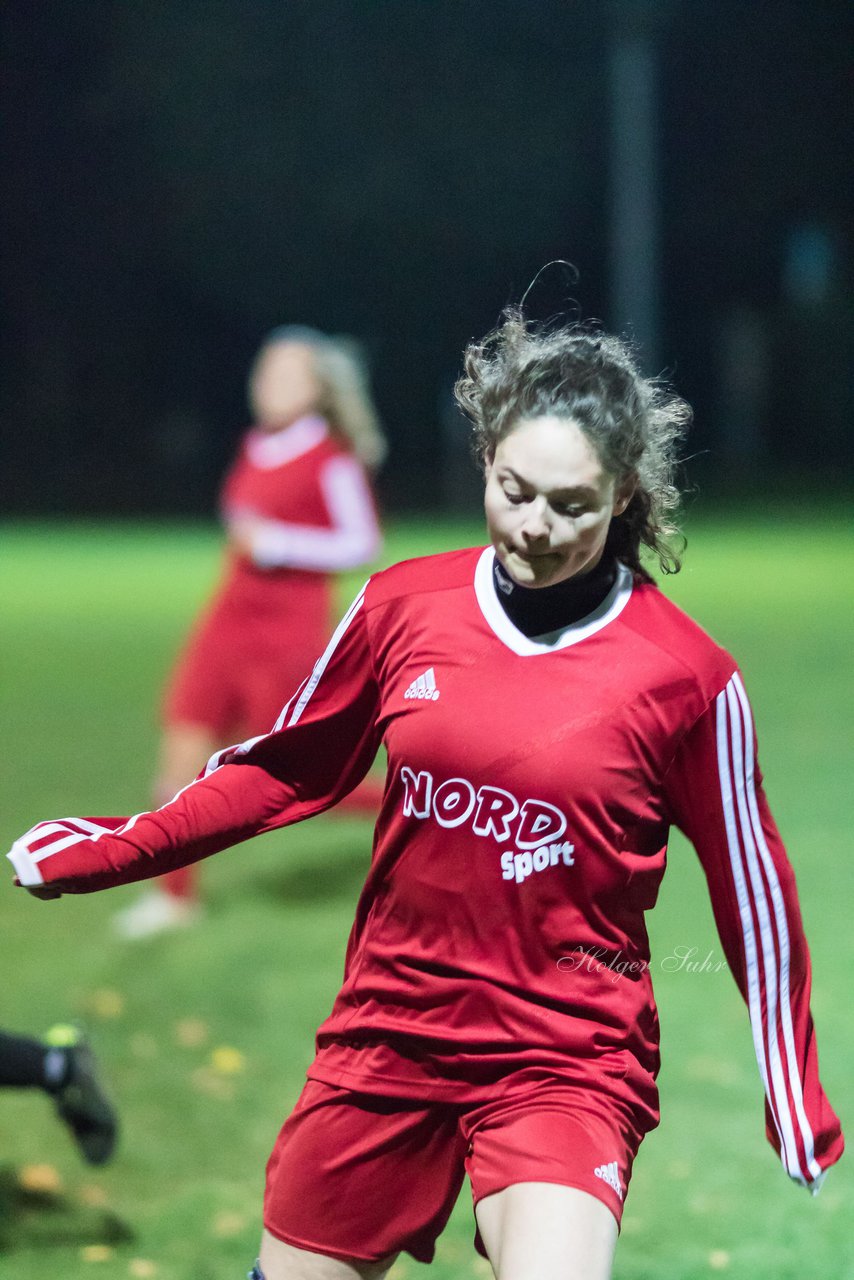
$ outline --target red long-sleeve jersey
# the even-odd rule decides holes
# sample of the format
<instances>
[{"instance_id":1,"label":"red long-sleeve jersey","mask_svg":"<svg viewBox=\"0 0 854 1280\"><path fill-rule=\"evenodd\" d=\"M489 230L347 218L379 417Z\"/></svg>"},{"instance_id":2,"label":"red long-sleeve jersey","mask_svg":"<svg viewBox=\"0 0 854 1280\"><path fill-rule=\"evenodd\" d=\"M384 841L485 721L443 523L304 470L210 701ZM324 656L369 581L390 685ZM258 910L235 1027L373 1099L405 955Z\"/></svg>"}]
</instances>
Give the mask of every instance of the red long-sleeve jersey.
<instances>
[{"instance_id":1,"label":"red long-sleeve jersey","mask_svg":"<svg viewBox=\"0 0 854 1280\"><path fill-rule=\"evenodd\" d=\"M249 518L255 526L250 556L236 558L231 572L256 584L261 569L267 586L287 573L329 574L366 564L378 552L380 536L373 496L362 465L331 432L326 422L318 416L306 416L274 432L252 427L244 436L237 456L223 482L220 504L223 522Z\"/></svg>"},{"instance_id":2,"label":"red long-sleeve jersey","mask_svg":"<svg viewBox=\"0 0 854 1280\"><path fill-rule=\"evenodd\" d=\"M810 970L792 872L762 791L750 707L733 659L653 586L635 583L625 567L596 612L551 636L528 639L509 622L494 593L491 547L400 564L370 580L271 733L213 757L204 775L159 811L126 819L65 820L38 825L14 845L10 855L21 882L83 892L160 873L261 832L307 817L332 805L360 781L382 741L388 753L388 776L368 875L349 942L343 986L318 1035L318 1055L308 1074L331 1083L393 1095L464 1099L520 1070L588 1082L625 1100L641 1130L657 1122L658 1033L644 916L656 901L671 824L687 833L703 864L723 949L748 1008L767 1104L768 1133L791 1177L813 1188L843 1149L840 1126L821 1089L809 1002Z\"/></svg>"}]
</instances>

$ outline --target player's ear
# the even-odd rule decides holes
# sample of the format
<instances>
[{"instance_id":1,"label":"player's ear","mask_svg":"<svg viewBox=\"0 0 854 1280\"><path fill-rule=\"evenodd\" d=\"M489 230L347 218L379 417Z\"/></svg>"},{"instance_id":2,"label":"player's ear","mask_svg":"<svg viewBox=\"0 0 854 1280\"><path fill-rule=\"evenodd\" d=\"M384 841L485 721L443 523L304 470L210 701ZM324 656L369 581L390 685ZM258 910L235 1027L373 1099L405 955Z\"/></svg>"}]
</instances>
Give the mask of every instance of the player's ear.
<instances>
[{"instance_id":1,"label":"player's ear","mask_svg":"<svg viewBox=\"0 0 854 1280\"><path fill-rule=\"evenodd\" d=\"M638 480L636 473L632 472L616 486L613 512L614 516L622 515L628 506L637 488Z\"/></svg>"}]
</instances>

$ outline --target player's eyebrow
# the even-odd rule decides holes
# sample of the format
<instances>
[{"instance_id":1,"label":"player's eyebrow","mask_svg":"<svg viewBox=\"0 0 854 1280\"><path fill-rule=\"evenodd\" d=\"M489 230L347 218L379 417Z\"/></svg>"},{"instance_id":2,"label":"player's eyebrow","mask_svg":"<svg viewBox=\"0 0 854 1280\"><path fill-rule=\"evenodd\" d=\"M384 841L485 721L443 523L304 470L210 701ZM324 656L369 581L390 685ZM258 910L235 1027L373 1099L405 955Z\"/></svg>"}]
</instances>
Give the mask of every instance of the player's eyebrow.
<instances>
[{"instance_id":1,"label":"player's eyebrow","mask_svg":"<svg viewBox=\"0 0 854 1280\"><path fill-rule=\"evenodd\" d=\"M592 499L598 497L597 490L591 486L583 485L578 485L546 491L549 497L561 499L574 498ZM536 488L529 480L515 471L509 464L504 464L499 467L499 477L504 478L513 478L521 487Z\"/></svg>"}]
</instances>

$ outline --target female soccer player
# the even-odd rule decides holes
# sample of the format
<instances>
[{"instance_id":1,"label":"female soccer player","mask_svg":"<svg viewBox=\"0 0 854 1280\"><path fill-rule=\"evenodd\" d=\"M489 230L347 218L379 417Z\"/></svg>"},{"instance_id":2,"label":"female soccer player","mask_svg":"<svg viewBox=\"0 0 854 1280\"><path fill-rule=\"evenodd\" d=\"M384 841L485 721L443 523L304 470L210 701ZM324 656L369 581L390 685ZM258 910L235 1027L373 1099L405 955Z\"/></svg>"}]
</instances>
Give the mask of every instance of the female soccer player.
<instances>
[{"instance_id":1,"label":"female soccer player","mask_svg":"<svg viewBox=\"0 0 854 1280\"><path fill-rule=\"evenodd\" d=\"M302 327L282 327L267 335L249 375L249 399L254 421L224 482L220 507L228 539L224 578L178 661L164 698L164 728L154 792L155 805L162 805L191 780L216 748L268 729L326 642L332 623L334 574L368 563L378 552L381 537L368 476L384 458L385 446L360 360L352 343ZM116 931L125 938L139 938L191 922L198 915L195 874L188 867L172 874L115 918ZM380 795L368 786L360 793L363 807L375 813Z\"/></svg>"},{"instance_id":2,"label":"female soccer player","mask_svg":"<svg viewBox=\"0 0 854 1280\"><path fill-rule=\"evenodd\" d=\"M10 855L20 882L42 897L93 890L183 865L251 835L311 816L337 802L360 781L382 740L388 752L388 774L371 865L349 943L344 984L319 1034L305 1089L279 1136L268 1167L263 1240L255 1275L270 1280L329 1280L383 1276L400 1250L428 1262L467 1171L473 1189L478 1239L499 1280L607 1280L636 1150L657 1121L658 1032L643 914L656 902L670 826L686 831L702 861L725 954L747 1003L767 1102L768 1134L791 1178L814 1191L843 1148L840 1126L821 1089L809 1003L810 969L791 869L762 791L750 707L734 660L657 590L640 558L642 546L672 571L673 450L690 414L686 403L641 377L624 343L578 327L539 332L512 311L492 336L469 349L456 395L471 420L486 474L486 515L491 545L403 563L370 579L271 733L214 756L201 778L154 815L41 823L15 843Z\"/></svg>"}]
</instances>

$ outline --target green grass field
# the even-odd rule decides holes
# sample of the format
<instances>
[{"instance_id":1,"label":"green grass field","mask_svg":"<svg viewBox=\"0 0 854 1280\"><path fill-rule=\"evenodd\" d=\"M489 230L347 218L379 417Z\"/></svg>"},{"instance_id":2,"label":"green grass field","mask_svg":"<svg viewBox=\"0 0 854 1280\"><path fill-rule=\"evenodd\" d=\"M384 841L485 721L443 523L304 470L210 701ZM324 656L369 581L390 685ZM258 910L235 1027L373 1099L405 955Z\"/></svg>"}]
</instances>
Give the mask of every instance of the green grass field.
<instances>
[{"instance_id":1,"label":"green grass field","mask_svg":"<svg viewBox=\"0 0 854 1280\"><path fill-rule=\"evenodd\" d=\"M134 946L112 941L107 921L136 889L42 904L10 885L0 894L5 1028L35 1033L69 1017L87 1024L122 1112L123 1140L114 1164L96 1173L82 1165L42 1094L0 1095L0 1274L15 1280L150 1277L160 1280L239 1280L252 1262L257 1246L264 1162L312 1053L313 1030L335 995L354 901L370 855L370 824L327 816L221 854L203 868L208 911L203 927ZM2 846L39 818L84 813L129 813L145 807L156 738L156 701L169 661L216 573L218 545L213 527L94 523L9 525L0 530L0 708L3 746ZM847 819L854 710L851 522L843 512L795 517L768 512L752 518L690 519L686 569L665 588L739 657L756 713L768 793L795 863L814 966L814 1004L825 1089L844 1119L851 1120L854 1031L849 1013L854 964L852 851ZM746 1011L728 973L713 968L721 956L701 876L690 848L674 838L661 903L651 918L653 967L663 1026L662 1123L638 1156L615 1273L619 1280L690 1280L719 1275L746 1280L854 1280L854 1245L847 1215L854 1187L851 1163L843 1160L816 1201L789 1183L764 1139L762 1099ZM427 1274L446 1280L490 1274L471 1249L471 1210L464 1191L430 1272L403 1258L393 1280ZM409 522L392 528L388 560L481 540L480 528ZM712 961L701 973L663 965L682 949Z\"/></svg>"}]
</instances>

